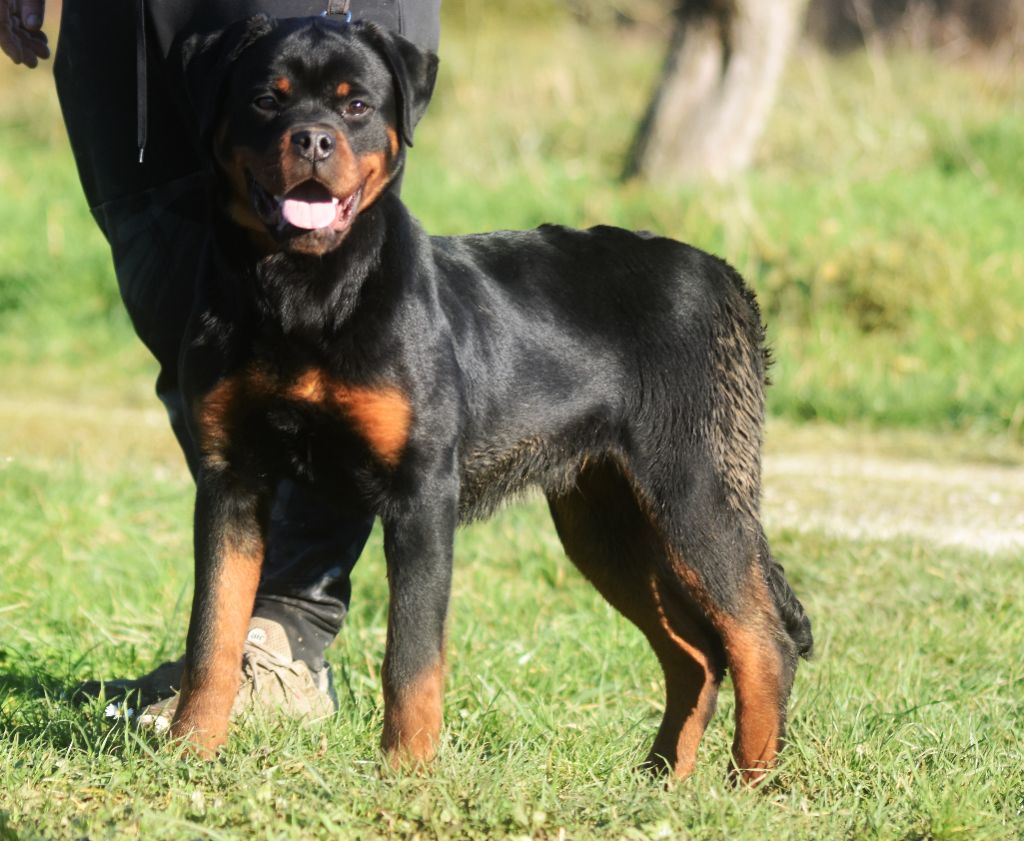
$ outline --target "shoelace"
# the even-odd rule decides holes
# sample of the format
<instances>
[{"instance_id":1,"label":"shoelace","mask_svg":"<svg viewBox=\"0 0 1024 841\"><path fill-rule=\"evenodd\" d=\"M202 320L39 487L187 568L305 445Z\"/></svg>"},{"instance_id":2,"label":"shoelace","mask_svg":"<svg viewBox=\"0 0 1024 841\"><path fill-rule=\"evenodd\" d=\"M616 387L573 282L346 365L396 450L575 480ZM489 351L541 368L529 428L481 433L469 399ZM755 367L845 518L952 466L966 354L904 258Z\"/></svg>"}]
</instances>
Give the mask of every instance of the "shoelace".
<instances>
[{"instance_id":1,"label":"shoelace","mask_svg":"<svg viewBox=\"0 0 1024 841\"><path fill-rule=\"evenodd\" d=\"M276 681L283 693L295 695L294 691L290 689L289 684L283 675L287 673L297 677L301 677L301 671L297 661L288 661L282 658L276 653L254 641L248 640L243 651L242 666L243 685L245 680L251 680L253 688L253 694L258 696L265 687L261 680L262 675L270 676Z\"/></svg>"}]
</instances>

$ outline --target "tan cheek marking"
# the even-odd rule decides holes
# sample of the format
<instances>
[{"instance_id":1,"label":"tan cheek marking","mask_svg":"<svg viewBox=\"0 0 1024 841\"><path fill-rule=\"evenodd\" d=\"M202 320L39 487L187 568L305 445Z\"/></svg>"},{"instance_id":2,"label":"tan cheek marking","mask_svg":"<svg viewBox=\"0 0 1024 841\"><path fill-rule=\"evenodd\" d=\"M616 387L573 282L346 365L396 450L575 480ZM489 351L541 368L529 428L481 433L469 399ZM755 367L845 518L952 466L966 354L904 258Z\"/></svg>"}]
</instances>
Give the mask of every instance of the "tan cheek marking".
<instances>
[{"instance_id":1,"label":"tan cheek marking","mask_svg":"<svg viewBox=\"0 0 1024 841\"><path fill-rule=\"evenodd\" d=\"M227 182L228 192L224 209L231 220L250 233L256 246L267 253L280 250L278 245L268 233L264 224L254 210L249 193L249 185L245 173L246 168L255 171L259 166L259 162L247 160L246 150L231 148L227 143L227 124L223 121L216 130L213 147L214 157Z\"/></svg>"},{"instance_id":2,"label":"tan cheek marking","mask_svg":"<svg viewBox=\"0 0 1024 841\"><path fill-rule=\"evenodd\" d=\"M245 159L240 150L231 147L227 141L228 126L226 121L222 121L216 128L213 141L214 157L226 177L229 189L227 210L231 219L243 227L250 228L261 227L261 223L251 206L248 193L248 186L245 174Z\"/></svg>"},{"instance_id":3,"label":"tan cheek marking","mask_svg":"<svg viewBox=\"0 0 1024 841\"><path fill-rule=\"evenodd\" d=\"M362 182L357 159L351 148L348 139L344 134L339 132L335 137L336 142L337 174L334 180L335 188L335 195L341 196L351 194Z\"/></svg>"},{"instance_id":4,"label":"tan cheek marking","mask_svg":"<svg viewBox=\"0 0 1024 841\"><path fill-rule=\"evenodd\" d=\"M364 185L361 205L366 208L376 199L386 186L389 180L386 153L381 151L364 155L359 161L360 179Z\"/></svg>"},{"instance_id":5,"label":"tan cheek marking","mask_svg":"<svg viewBox=\"0 0 1024 841\"><path fill-rule=\"evenodd\" d=\"M389 142L392 158L397 157L400 147L399 139L395 128L388 126L386 131Z\"/></svg>"},{"instance_id":6,"label":"tan cheek marking","mask_svg":"<svg viewBox=\"0 0 1024 841\"><path fill-rule=\"evenodd\" d=\"M338 386L333 391L334 398L353 422L376 455L387 464L395 465L407 441L411 417L411 406L403 394L395 388L384 388L380 389Z\"/></svg>"}]
</instances>

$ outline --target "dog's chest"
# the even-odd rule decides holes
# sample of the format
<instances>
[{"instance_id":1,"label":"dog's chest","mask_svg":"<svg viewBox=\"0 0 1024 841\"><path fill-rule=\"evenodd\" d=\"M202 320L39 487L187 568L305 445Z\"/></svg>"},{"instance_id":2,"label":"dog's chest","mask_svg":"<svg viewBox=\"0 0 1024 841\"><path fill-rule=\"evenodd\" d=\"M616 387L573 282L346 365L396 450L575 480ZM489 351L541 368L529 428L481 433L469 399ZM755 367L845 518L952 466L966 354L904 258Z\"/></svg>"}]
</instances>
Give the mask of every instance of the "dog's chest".
<instances>
[{"instance_id":1,"label":"dog's chest","mask_svg":"<svg viewBox=\"0 0 1024 841\"><path fill-rule=\"evenodd\" d=\"M207 461L258 474L298 474L303 478L317 479L318 474L343 472L372 464L386 468L396 466L407 443L412 417L410 402L398 387L385 384L355 384L342 381L322 368L310 366L288 373L271 372L265 367L254 364L218 382L194 407L202 452Z\"/></svg>"}]
</instances>

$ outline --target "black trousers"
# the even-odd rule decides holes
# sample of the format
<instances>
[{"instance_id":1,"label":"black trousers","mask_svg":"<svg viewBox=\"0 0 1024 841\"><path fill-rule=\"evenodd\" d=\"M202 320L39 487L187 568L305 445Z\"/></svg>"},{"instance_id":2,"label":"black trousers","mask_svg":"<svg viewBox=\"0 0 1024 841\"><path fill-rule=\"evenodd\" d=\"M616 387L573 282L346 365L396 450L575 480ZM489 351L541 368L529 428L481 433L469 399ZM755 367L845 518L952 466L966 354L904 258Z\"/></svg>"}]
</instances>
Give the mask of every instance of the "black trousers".
<instances>
[{"instance_id":1,"label":"black trousers","mask_svg":"<svg viewBox=\"0 0 1024 841\"><path fill-rule=\"evenodd\" d=\"M171 39L189 24L203 32L261 11L281 17L319 14L327 3L304 0L150 0L146 28L149 36L147 102L148 140L144 163L137 162L136 0L113 0L100 4L86 0L65 0L54 70L60 102L84 192L93 215L109 243L121 295L136 332L160 365L156 388L193 475L198 465L198 449L184 425L184 407L177 380L180 345L203 279L203 257L209 232L210 185L208 169L194 148L189 116L179 111L180 96L164 56ZM342 627L351 594L349 576L369 534L373 520L344 516L303 485L286 481L278 488L272 509L266 556L253 614L280 622L289 634L294 656L319 669L325 649ZM353 18L372 20L402 33L421 47L437 50L440 0L352 0Z\"/></svg>"}]
</instances>

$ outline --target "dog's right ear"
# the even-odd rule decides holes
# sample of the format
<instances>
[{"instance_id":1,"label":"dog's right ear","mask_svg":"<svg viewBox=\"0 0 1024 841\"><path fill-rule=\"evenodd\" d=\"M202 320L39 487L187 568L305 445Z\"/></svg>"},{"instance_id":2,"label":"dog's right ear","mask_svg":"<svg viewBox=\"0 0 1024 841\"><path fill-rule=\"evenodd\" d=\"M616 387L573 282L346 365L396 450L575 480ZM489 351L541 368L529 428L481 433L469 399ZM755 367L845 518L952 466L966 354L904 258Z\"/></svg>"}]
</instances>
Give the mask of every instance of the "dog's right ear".
<instances>
[{"instance_id":1,"label":"dog's right ear","mask_svg":"<svg viewBox=\"0 0 1024 841\"><path fill-rule=\"evenodd\" d=\"M191 35L181 44L180 57L186 92L201 143L205 147L214 128L221 97L231 66L247 48L276 27L276 20L261 14L232 24L220 31Z\"/></svg>"},{"instance_id":2,"label":"dog's right ear","mask_svg":"<svg viewBox=\"0 0 1024 841\"><path fill-rule=\"evenodd\" d=\"M375 24L363 24L363 30L371 43L385 60L392 74L396 92L399 132L407 146L413 146L413 130L423 115L432 96L438 69L438 57L432 52L423 50L396 33L388 31Z\"/></svg>"}]
</instances>

